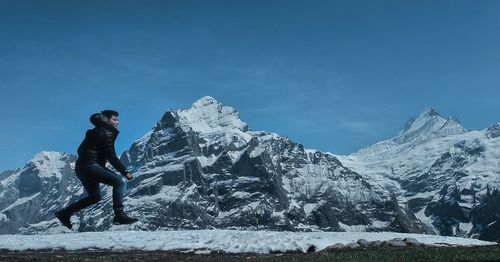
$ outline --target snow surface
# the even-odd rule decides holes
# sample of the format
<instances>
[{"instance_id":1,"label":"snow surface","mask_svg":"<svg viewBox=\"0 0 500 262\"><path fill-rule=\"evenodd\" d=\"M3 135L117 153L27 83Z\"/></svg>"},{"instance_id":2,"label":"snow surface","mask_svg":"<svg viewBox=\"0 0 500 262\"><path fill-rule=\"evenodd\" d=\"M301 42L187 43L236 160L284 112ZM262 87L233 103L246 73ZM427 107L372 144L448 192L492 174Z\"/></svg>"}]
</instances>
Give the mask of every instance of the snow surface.
<instances>
[{"instance_id":1,"label":"snow surface","mask_svg":"<svg viewBox=\"0 0 500 262\"><path fill-rule=\"evenodd\" d=\"M160 250L167 251L172 250L191 251L202 254L207 253L211 250L221 250L231 253L243 253L247 252L258 253L297 251L306 252L311 245L315 246L317 251L324 249L329 246L338 243L346 244L356 242L360 239L365 239L369 241L411 237L422 243L432 245L495 245L496 243L467 238L447 237L442 236L383 232L374 233L358 232L285 232L263 231L219 230L187 230L183 231L115 231L74 233L43 235L3 235L0 244L0 249L14 250L18 251L48 249L81 250L103 249L115 251L132 250Z\"/></svg>"}]
</instances>

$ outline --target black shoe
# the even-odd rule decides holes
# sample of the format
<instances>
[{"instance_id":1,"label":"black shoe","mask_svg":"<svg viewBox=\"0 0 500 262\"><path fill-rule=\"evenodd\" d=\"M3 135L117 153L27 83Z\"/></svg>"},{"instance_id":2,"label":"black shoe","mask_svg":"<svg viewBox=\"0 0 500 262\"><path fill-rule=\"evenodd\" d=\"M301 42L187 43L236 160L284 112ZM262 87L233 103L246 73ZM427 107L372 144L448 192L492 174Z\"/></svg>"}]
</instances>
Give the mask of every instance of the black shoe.
<instances>
[{"instance_id":1,"label":"black shoe","mask_svg":"<svg viewBox=\"0 0 500 262\"><path fill-rule=\"evenodd\" d=\"M134 223L138 221L138 219L127 216L129 215L123 214L118 214L114 216L113 220L113 224L117 225L120 224L130 224Z\"/></svg>"},{"instance_id":2,"label":"black shoe","mask_svg":"<svg viewBox=\"0 0 500 262\"><path fill-rule=\"evenodd\" d=\"M67 227L68 229L72 229L72 225L70 219L71 215L61 210L56 212L55 215L63 225Z\"/></svg>"}]
</instances>

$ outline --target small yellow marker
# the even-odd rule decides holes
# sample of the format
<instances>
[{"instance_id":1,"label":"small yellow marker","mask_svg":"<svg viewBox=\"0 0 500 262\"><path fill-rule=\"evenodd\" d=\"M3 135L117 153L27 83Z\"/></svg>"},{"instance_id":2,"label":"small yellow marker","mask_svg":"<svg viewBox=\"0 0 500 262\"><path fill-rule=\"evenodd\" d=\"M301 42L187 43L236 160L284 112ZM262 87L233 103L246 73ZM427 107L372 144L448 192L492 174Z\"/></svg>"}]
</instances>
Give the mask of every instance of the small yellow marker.
<instances>
[{"instance_id":1,"label":"small yellow marker","mask_svg":"<svg viewBox=\"0 0 500 262\"><path fill-rule=\"evenodd\" d=\"M258 231L259 221L259 210L257 206L256 208L255 214L256 222L257 229Z\"/></svg>"}]
</instances>

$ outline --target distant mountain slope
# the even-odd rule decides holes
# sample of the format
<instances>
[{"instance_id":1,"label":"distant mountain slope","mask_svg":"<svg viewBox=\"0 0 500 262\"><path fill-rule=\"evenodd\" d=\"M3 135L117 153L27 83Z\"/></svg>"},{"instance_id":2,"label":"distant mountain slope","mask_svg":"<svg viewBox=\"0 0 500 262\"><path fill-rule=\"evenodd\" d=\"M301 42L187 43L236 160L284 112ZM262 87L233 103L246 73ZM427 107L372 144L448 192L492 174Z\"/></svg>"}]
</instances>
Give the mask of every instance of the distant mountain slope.
<instances>
[{"instance_id":1,"label":"distant mountain slope","mask_svg":"<svg viewBox=\"0 0 500 262\"><path fill-rule=\"evenodd\" d=\"M365 148L354 154L347 156L338 156L341 162L372 182L380 185L397 194L399 204L412 210L419 219L443 235L453 235L479 237L485 234L500 215L491 204L497 201L498 190L500 179L500 154L499 123L480 131L469 131L462 127L455 118L443 119L434 109L427 109L417 119L413 119L400 131L396 137Z\"/></svg>"}]
</instances>

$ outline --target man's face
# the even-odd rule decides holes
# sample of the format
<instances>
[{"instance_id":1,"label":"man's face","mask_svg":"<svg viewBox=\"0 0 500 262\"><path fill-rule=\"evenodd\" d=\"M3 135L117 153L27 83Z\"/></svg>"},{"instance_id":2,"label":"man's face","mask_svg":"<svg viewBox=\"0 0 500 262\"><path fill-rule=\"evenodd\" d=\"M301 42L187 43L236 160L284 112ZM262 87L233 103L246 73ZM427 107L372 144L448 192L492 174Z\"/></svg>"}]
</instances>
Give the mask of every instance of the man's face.
<instances>
[{"instance_id":1,"label":"man's face","mask_svg":"<svg viewBox=\"0 0 500 262\"><path fill-rule=\"evenodd\" d=\"M119 123L118 118L117 116L112 116L110 119L111 124L116 128L117 128Z\"/></svg>"}]
</instances>

